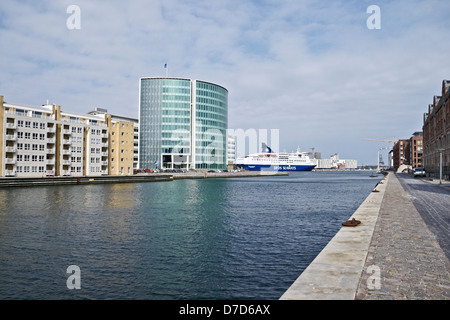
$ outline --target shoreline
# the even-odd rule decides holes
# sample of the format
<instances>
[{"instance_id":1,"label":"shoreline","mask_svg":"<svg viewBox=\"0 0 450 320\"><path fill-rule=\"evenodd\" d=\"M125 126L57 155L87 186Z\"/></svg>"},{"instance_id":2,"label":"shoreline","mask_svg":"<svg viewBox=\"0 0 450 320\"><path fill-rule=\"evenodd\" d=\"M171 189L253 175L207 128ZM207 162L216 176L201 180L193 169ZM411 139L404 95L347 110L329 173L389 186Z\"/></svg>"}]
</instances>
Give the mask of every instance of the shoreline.
<instances>
[{"instance_id":1,"label":"shoreline","mask_svg":"<svg viewBox=\"0 0 450 320\"><path fill-rule=\"evenodd\" d=\"M450 263L446 255L413 203L411 195L406 192L395 173L389 172L377 185L365 200L349 219L354 218L361 221L359 225L352 227L342 227L324 248L283 294L278 300L360 300L427 299L449 299ZM427 183L439 184L435 180Z\"/></svg>"},{"instance_id":2,"label":"shoreline","mask_svg":"<svg viewBox=\"0 0 450 320\"><path fill-rule=\"evenodd\" d=\"M17 187L51 186L62 185L79 185L100 184L123 183L159 182L164 181L169 181L187 179L207 179L230 178L262 177L273 176L289 176L288 172L259 172L243 171L245 172L227 173L210 173L198 172L176 173L160 173L138 174L127 176L116 176L112 175L96 176L69 176L53 177L19 178L15 177L7 178L0 178L0 188Z\"/></svg>"},{"instance_id":3,"label":"shoreline","mask_svg":"<svg viewBox=\"0 0 450 320\"><path fill-rule=\"evenodd\" d=\"M324 248L284 293L279 300L354 300L356 295L367 257L385 192L386 187L389 182L390 174L386 175L388 176L383 177L373 190L363 202L349 218L361 221L361 224L355 227L342 227Z\"/></svg>"}]
</instances>

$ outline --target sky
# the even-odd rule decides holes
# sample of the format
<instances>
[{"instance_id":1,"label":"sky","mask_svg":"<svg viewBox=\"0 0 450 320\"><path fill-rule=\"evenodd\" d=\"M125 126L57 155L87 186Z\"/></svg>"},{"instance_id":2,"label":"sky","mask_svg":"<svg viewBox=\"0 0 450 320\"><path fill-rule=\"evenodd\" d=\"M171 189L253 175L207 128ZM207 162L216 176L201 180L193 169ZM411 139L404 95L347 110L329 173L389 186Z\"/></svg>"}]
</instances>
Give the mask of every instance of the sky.
<instances>
[{"instance_id":1,"label":"sky","mask_svg":"<svg viewBox=\"0 0 450 320\"><path fill-rule=\"evenodd\" d=\"M337 152L341 159L357 159L359 165L376 163L379 149L391 147L393 143L365 140L365 138L387 140L410 138L413 133L422 130L423 116L435 95L441 95L442 80L450 78L450 42L447 37L450 2L446 0L414 1L314 0L208 0L86 1L82 0L38 1L1 0L0 5L0 93L6 101L34 105L53 103L68 111L86 113L98 106L116 114L138 117L139 101L139 77L165 77L167 64L169 77L180 77L212 82L227 88L229 93L228 124L230 129L279 130L279 151L303 150L321 152L324 159ZM68 9L72 4L79 8L79 20L74 20L74 11ZM380 7L379 15L367 10L372 4ZM380 23L378 29L369 28L367 21ZM383 158L387 163L387 149L381 149Z\"/></svg>"}]
</instances>

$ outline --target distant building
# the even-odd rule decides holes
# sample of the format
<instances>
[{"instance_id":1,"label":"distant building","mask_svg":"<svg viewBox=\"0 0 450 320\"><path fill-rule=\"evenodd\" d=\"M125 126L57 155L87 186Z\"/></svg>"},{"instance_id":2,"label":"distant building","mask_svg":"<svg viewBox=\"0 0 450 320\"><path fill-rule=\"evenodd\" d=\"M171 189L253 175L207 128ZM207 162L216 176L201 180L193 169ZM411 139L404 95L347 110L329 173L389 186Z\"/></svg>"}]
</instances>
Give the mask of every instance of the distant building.
<instances>
[{"instance_id":1,"label":"distant building","mask_svg":"<svg viewBox=\"0 0 450 320\"><path fill-rule=\"evenodd\" d=\"M320 153L317 152L313 153L310 152L309 155L312 160L316 163L316 165L315 169L356 169L357 167L357 160L345 159L339 159L339 155L337 153L330 156L330 158L326 159L321 159L320 157Z\"/></svg>"},{"instance_id":2,"label":"distant building","mask_svg":"<svg viewBox=\"0 0 450 320\"><path fill-rule=\"evenodd\" d=\"M408 163L413 167L411 168L423 167L423 133L421 132L415 132L409 140L409 151L410 153L409 158L410 162Z\"/></svg>"},{"instance_id":3,"label":"distant building","mask_svg":"<svg viewBox=\"0 0 450 320\"><path fill-rule=\"evenodd\" d=\"M409 139L402 139L397 141L394 145L393 150L393 162L394 170L396 170L402 165L409 165Z\"/></svg>"},{"instance_id":4,"label":"distant building","mask_svg":"<svg viewBox=\"0 0 450 320\"><path fill-rule=\"evenodd\" d=\"M424 114L423 121L423 164L427 175L434 177L439 177L440 173L440 157L442 153L442 167L443 177L446 179L450 179L450 89L450 80L443 80L442 85L441 96L434 96L433 103L428 106L428 111Z\"/></svg>"},{"instance_id":5,"label":"distant building","mask_svg":"<svg viewBox=\"0 0 450 320\"><path fill-rule=\"evenodd\" d=\"M234 169L234 168L236 161L236 140L234 136L228 135L227 142L227 159L228 169Z\"/></svg>"}]
</instances>

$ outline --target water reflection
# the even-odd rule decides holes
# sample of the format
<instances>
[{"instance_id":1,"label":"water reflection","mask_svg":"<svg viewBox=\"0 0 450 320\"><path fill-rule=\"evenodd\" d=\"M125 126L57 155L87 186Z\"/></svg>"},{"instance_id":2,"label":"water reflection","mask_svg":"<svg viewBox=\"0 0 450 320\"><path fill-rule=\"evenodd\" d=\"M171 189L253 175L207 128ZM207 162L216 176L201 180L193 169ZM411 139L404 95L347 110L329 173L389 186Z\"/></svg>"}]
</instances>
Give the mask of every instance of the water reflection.
<instances>
[{"instance_id":1,"label":"water reflection","mask_svg":"<svg viewBox=\"0 0 450 320\"><path fill-rule=\"evenodd\" d=\"M336 232L343 220L347 219L370 192L377 181L356 173L345 175L308 173L300 175L244 179L181 180L170 182L103 185L91 185L0 189L0 298L36 299L277 299ZM83 275L82 290L69 292L64 284L67 279L65 269L72 264L80 266Z\"/></svg>"}]
</instances>

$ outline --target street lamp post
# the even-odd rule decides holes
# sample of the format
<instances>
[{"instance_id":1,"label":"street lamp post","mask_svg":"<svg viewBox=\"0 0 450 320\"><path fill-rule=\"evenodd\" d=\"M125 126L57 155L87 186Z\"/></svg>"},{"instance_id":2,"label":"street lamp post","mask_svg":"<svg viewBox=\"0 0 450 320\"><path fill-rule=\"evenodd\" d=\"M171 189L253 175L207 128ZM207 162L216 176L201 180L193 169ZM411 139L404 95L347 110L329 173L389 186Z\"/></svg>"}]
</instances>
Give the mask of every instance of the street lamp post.
<instances>
[{"instance_id":1,"label":"street lamp post","mask_svg":"<svg viewBox=\"0 0 450 320\"><path fill-rule=\"evenodd\" d=\"M437 150L439 152L440 156L439 159L440 157L440 165L439 163L440 169L439 168L440 177L440 184L442 184L442 168L443 170L442 165L442 153L444 149L441 148Z\"/></svg>"}]
</instances>

